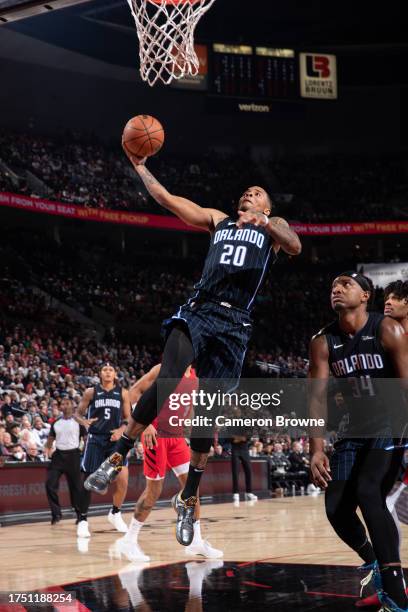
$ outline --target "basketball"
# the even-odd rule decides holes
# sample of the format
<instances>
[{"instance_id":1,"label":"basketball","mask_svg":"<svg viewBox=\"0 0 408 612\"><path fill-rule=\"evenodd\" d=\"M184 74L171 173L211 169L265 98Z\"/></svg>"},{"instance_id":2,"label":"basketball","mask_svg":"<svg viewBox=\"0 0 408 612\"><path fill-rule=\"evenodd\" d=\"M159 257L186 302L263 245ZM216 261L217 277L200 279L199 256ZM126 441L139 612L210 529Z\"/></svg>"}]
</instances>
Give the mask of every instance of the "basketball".
<instances>
[{"instance_id":1,"label":"basketball","mask_svg":"<svg viewBox=\"0 0 408 612\"><path fill-rule=\"evenodd\" d=\"M122 139L122 143L126 151L139 158L152 156L160 150L164 142L164 129L157 119L149 115L139 115L130 119L127 123L124 129Z\"/></svg>"}]
</instances>

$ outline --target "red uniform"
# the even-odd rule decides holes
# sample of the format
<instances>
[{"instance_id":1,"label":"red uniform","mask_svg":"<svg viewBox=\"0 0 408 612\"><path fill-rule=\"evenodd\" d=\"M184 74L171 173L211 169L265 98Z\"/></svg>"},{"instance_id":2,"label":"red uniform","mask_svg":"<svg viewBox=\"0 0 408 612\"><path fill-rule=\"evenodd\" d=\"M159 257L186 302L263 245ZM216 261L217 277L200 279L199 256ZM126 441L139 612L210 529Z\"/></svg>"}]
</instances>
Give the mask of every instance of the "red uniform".
<instances>
[{"instance_id":1,"label":"red uniform","mask_svg":"<svg viewBox=\"0 0 408 612\"><path fill-rule=\"evenodd\" d=\"M154 419L153 424L157 431L157 444L152 450L148 449L144 442L144 438L142 435L142 440L144 451L144 474L146 478L154 480L159 480L164 478L168 470L172 469L176 476L188 472L190 460L190 450L183 435L183 428L181 424L179 427L173 425L169 425L169 419L176 416L186 418L191 411L191 402L188 402L188 396L194 390L198 390L198 379L192 368L189 377L183 376L172 395L175 399L176 393L179 398L183 400L182 405L175 410L173 404L171 407L169 399L165 402L158 416ZM184 398L180 398L180 394L185 394ZM174 437L175 434L181 437Z\"/></svg>"}]
</instances>

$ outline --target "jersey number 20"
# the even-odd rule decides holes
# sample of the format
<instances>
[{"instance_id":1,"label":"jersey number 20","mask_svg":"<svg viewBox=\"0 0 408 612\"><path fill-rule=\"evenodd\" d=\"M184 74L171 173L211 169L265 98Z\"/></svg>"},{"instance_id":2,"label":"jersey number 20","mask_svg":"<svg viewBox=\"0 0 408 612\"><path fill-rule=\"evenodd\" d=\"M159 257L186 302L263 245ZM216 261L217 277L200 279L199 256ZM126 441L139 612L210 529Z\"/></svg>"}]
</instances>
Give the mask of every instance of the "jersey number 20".
<instances>
[{"instance_id":1,"label":"jersey number 20","mask_svg":"<svg viewBox=\"0 0 408 612\"><path fill-rule=\"evenodd\" d=\"M247 251L247 247L241 245L236 247L234 245L226 244L220 258L220 264L230 265L231 264L238 267L243 267L246 256Z\"/></svg>"}]
</instances>

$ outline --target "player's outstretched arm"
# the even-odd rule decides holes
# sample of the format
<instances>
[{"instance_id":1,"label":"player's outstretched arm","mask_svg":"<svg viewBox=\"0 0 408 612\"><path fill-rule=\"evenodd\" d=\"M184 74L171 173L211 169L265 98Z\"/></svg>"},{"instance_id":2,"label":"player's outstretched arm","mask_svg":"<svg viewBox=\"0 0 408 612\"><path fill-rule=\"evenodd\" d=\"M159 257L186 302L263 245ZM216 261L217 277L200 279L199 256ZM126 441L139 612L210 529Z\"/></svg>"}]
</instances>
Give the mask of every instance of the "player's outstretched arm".
<instances>
[{"instance_id":1,"label":"player's outstretched arm","mask_svg":"<svg viewBox=\"0 0 408 612\"><path fill-rule=\"evenodd\" d=\"M211 232L219 222L228 215L215 209L208 208L204 208L193 202L185 198L171 194L152 174L146 167L143 160L130 155L129 158L139 176L150 194L155 200L159 204L177 216L187 224Z\"/></svg>"},{"instance_id":2,"label":"player's outstretched arm","mask_svg":"<svg viewBox=\"0 0 408 612\"><path fill-rule=\"evenodd\" d=\"M158 364L154 366L131 387L129 391L129 395L132 406L137 403L142 395L150 388L157 378L160 372L161 364ZM143 431L144 438L144 442L149 449L152 449L157 443L156 433L158 433L152 423Z\"/></svg>"},{"instance_id":3,"label":"player's outstretched arm","mask_svg":"<svg viewBox=\"0 0 408 612\"><path fill-rule=\"evenodd\" d=\"M326 422L327 414L327 388L329 376L329 354L327 341L324 335L318 335L313 338L310 344L309 383L309 412L310 418L323 418ZM314 484L324 489L331 479L329 461L327 456L324 452L324 439L321 434L321 428L310 431L311 473Z\"/></svg>"},{"instance_id":4,"label":"player's outstretched arm","mask_svg":"<svg viewBox=\"0 0 408 612\"><path fill-rule=\"evenodd\" d=\"M154 366L133 385L132 386L129 391L130 402L132 406L138 402L140 398L150 387L154 382L158 376L160 371L161 363Z\"/></svg>"},{"instance_id":5,"label":"player's outstretched arm","mask_svg":"<svg viewBox=\"0 0 408 612\"><path fill-rule=\"evenodd\" d=\"M302 250L301 242L296 232L291 229L288 222L284 219L280 217L272 217L269 221L267 228L268 233L271 235L276 245L278 245L285 252L290 255L299 255Z\"/></svg>"}]
</instances>

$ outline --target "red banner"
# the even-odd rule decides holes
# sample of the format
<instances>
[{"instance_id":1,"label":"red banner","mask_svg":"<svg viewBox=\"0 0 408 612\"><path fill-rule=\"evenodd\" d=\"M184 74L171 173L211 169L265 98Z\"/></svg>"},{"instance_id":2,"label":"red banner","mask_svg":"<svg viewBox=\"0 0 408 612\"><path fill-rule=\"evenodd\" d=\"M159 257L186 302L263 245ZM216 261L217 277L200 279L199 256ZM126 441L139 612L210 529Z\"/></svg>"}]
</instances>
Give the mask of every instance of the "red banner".
<instances>
[{"instance_id":1,"label":"red banner","mask_svg":"<svg viewBox=\"0 0 408 612\"><path fill-rule=\"evenodd\" d=\"M395 234L408 232L408 221L372 221L368 222L356 222L336 223L314 224L306 224L291 222L292 229L301 235L312 235L316 236L339 235L376 234Z\"/></svg>"},{"instance_id":2,"label":"red banner","mask_svg":"<svg viewBox=\"0 0 408 612\"><path fill-rule=\"evenodd\" d=\"M13 512L44 510L48 508L45 486L47 475L47 463L13 465L6 463L4 467L0 468L0 528L2 516ZM208 462L205 476L200 484L200 495L216 495L232 493L231 459L213 459ZM136 501L145 487L145 479L143 475L143 464L131 462L129 466L129 488L126 501ZM253 487L254 491L268 491L268 462L264 460L252 460L251 465ZM179 482L171 471L165 479L162 495L163 499L168 499L179 490ZM59 495L61 506L69 509L70 505L68 486L64 476L60 480ZM110 489L107 494L98 500L97 496L93 496L93 503L99 502L107 504L112 502L112 490ZM241 470L240 479L240 489L244 490L244 478Z\"/></svg>"},{"instance_id":3,"label":"red banner","mask_svg":"<svg viewBox=\"0 0 408 612\"><path fill-rule=\"evenodd\" d=\"M4 192L0 192L0 206L40 213L43 213L88 221L122 224L140 227L184 231L202 231L186 224L176 217L143 213L119 211L108 209L98 209L57 202ZM292 222L291 227L301 235L314 236L371 234L387 234L408 233L408 221L372 221L370 222L357 222L313 224Z\"/></svg>"},{"instance_id":4,"label":"red banner","mask_svg":"<svg viewBox=\"0 0 408 612\"><path fill-rule=\"evenodd\" d=\"M109 209L98 209L52 201L4 192L0 192L0 206L15 208L22 210L90 221L130 225L140 227L157 228L169 230L188 231L202 231L186 224L176 217L141 213L133 212L135 213Z\"/></svg>"}]
</instances>

